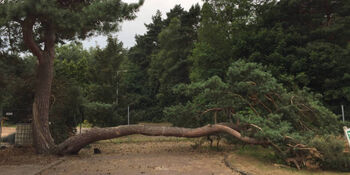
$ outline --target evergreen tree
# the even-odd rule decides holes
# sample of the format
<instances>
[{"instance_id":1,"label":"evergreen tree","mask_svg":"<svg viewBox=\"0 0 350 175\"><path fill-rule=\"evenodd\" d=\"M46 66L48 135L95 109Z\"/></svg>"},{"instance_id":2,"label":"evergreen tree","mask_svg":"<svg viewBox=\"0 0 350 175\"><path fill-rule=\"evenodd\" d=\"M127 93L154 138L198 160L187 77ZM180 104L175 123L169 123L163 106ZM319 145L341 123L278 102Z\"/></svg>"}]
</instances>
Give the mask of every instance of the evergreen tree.
<instances>
[{"instance_id":1,"label":"evergreen tree","mask_svg":"<svg viewBox=\"0 0 350 175\"><path fill-rule=\"evenodd\" d=\"M158 36L161 31L164 27L164 23L162 19L160 11L156 11L158 12L152 18L152 22L149 24L145 24L147 31L144 35L137 35L135 39L136 39L136 45L129 50L128 57L128 61L124 64L126 64L126 70L133 71L130 73L124 74L125 79L122 83L126 89L129 97L133 97L132 104L133 104L132 108L135 113L133 115L141 120L146 121L151 121L159 115L159 111L161 111L157 105L157 102L155 97L157 92L157 87L153 86L149 81L149 76L147 72L149 68L151 60L152 53L159 49L159 45Z\"/></svg>"},{"instance_id":2,"label":"evergreen tree","mask_svg":"<svg viewBox=\"0 0 350 175\"><path fill-rule=\"evenodd\" d=\"M175 96L170 89L180 83L189 83L189 73L190 65L188 61L188 57L193 48L193 44L196 39L196 30L199 20L199 6L194 6L187 12L183 10L180 6L176 6L167 14L168 18L164 21L171 19L169 25L162 30L158 36L159 48L152 56L150 67L148 72L152 86L157 87L157 95L158 105L161 109L172 104L184 101L181 97ZM180 15L178 17L170 18L176 15Z\"/></svg>"},{"instance_id":3,"label":"evergreen tree","mask_svg":"<svg viewBox=\"0 0 350 175\"><path fill-rule=\"evenodd\" d=\"M67 40L73 40L78 37L83 38L90 36L96 32L100 32L104 33L117 30L117 26L120 21L135 18L134 13L143 1L138 4L128 4L124 3L119 0L105 1L104 0L94 1L44 0L39 2L35 0L17 1L6 0L1 2L0 7L0 26L2 27L12 23L16 23L20 25L21 32L23 35L23 42L26 47L38 60L36 86L33 107L33 130L36 150L40 153L46 153L54 149L55 145L49 130L49 106L51 87L53 76L53 66L55 55L55 46L57 42Z\"/></svg>"}]
</instances>

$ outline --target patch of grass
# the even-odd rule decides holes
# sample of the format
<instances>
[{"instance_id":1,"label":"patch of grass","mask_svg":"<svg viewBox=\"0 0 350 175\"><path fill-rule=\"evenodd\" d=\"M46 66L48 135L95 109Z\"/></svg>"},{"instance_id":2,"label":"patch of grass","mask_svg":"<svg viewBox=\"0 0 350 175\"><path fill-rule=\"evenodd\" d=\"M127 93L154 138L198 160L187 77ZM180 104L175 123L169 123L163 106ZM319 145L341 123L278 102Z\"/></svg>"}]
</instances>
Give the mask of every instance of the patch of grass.
<instances>
[{"instance_id":1,"label":"patch of grass","mask_svg":"<svg viewBox=\"0 0 350 175\"><path fill-rule=\"evenodd\" d=\"M278 158L275 154L275 152L271 149L273 148L265 148L260 146L252 145L238 145L237 148L238 146L237 154L242 155L250 156L262 161L266 162L267 161L270 163L276 163L276 162L280 163Z\"/></svg>"},{"instance_id":2,"label":"patch of grass","mask_svg":"<svg viewBox=\"0 0 350 175\"><path fill-rule=\"evenodd\" d=\"M232 158L231 160L232 164L241 170L254 174L267 175L273 174L294 175L344 175L350 173L345 173L328 171L314 170L316 171L306 170L298 170L294 168L282 165L283 162L278 162L280 161L277 157L274 152L271 148L265 148L260 146L248 145L243 146L241 145L236 145L236 151L231 154Z\"/></svg>"},{"instance_id":3,"label":"patch of grass","mask_svg":"<svg viewBox=\"0 0 350 175\"><path fill-rule=\"evenodd\" d=\"M16 124L4 122L2 126L3 127L8 127L15 128L16 126Z\"/></svg>"},{"instance_id":4,"label":"patch of grass","mask_svg":"<svg viewBox=\"0 0 350 175\"><path fill-rule=\"evenodd\" d=\"M92 124L91 124L86 120L84 120L82 124L82 128L92 128ZM76 126L79 127L79 126L80 125Z\"/></svg>"}]
</instances>

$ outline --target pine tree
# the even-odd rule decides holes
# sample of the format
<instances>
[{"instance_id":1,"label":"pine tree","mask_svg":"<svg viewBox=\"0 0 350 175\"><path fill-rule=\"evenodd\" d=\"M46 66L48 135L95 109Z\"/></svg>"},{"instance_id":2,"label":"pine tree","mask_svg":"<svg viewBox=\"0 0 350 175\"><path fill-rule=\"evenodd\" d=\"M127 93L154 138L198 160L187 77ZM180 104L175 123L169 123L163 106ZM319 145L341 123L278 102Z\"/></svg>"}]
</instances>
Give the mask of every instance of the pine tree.
<instances>
[{"instance_id":1,"label":"pine tree","mask_svg":"<svg viewBox=\"0 0 350 175\"><path fill-rule=\"evenodd\" d=\"M97 32L107 33L116 30L120 21L132 19L135 17L134 13L143 1L137 4L127 4L119 0L109 0L111 1L101 0L96 1L88 0L84 1L80 0L76 1L68 0L45 0L39 1L35 0L17 1L6 0L0 2L0 26L5 26L14 23L19 24L23 35L22 41L26 47L38 60L35 95L33 106L33 123L34 141L37 152L42 153L47 153L51 151L56 147L49 131L49 106L51 87L53 76L53 66L55 55L55 46L57 42L62 42L65 40L73 40L78 37L83 39Z\"/></svg>"}]
</instances>

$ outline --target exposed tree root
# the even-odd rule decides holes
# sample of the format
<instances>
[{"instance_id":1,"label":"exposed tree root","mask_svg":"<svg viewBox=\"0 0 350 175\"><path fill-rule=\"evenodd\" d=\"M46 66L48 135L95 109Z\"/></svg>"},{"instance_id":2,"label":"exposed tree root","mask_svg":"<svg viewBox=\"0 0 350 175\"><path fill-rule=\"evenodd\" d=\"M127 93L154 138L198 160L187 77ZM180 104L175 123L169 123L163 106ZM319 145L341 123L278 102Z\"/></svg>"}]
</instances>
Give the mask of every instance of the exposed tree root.
<instances>
[{"instance_id":1,"label":"exposed tree root","mask_svg":"<svg viewBox=\"0 0 350 175\"><path fill-rule=\"evenodd\" d=\"M292 153L295 157L285 159L288 164L294 164L296 168L300 170L303 167L305 167L309 169L318 169L320 165L318 160L322 160L323 158L322 154L315 148L307 147L306 145L300 144L293 145L289 144L286 145L289 146L289 150L288 151Z\"/></svg>"}]
</instances>

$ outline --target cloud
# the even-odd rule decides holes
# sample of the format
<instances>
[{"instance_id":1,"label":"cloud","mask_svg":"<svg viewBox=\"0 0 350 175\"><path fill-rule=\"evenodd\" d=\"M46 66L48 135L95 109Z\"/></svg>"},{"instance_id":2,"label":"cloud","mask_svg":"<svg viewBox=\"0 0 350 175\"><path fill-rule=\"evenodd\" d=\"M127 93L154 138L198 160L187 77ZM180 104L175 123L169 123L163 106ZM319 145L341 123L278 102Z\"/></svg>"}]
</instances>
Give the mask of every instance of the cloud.
<instances>
[{"instance_id":1,"label":"cloud","mask_svg":"<svg viewBox=\"0 0 350 175\"><path fill-rule=\"evenodd\" d=\"M193 5L197 3L202 4L202 0L145 0L144 4L137 13L137 19L130 21L126 21L121 24L121 30L117 33L118 39L124 43L124 47L128 47L128 48L132 47L135 43L135 39L134 38L136 34L140 35L146 33L146 28L144 25L152 22L152 16L155 15L157 10L160 10L163 15L163 19L165 17L166 13L170 11L175 5L180 4L183 8L187 10ZM84 47L86 48L99 46L104 48L106 44L106 36L97 36L91 38L84 41L83 42ZM134 3L139 1L137 0L123 0L124 2L129 3Z\"/></svg>"}]
</instances>

